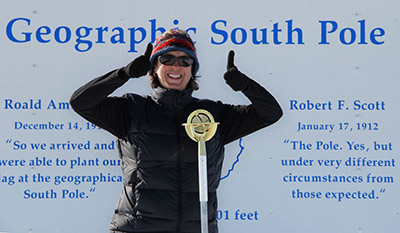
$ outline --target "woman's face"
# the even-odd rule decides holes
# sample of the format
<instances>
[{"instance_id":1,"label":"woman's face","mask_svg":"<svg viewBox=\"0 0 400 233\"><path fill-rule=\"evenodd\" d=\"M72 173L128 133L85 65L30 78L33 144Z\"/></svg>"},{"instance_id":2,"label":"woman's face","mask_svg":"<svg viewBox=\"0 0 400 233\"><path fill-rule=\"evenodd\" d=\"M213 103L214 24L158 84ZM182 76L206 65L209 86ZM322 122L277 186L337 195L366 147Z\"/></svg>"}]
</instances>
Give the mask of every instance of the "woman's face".
<instances>
[{"instance_id":1,"label":"woman's face","mask_svg":"<svg viewBox=\"0 0 400 233\"><path fill-rule=\"evenodd\" d=\"M165 65L160 62L160 59L157 59L157 62L154 71L163 87L169 89L173 89L182 91L182 90L186 89L187 85L192 77L191 69L192 71L192 65L185 67L178 64L178 61L176 61L171 65ZM171 55L176 57L189 56L185 52L179 51L171 51L164 54Z\"/></svg>"}]
</instances>

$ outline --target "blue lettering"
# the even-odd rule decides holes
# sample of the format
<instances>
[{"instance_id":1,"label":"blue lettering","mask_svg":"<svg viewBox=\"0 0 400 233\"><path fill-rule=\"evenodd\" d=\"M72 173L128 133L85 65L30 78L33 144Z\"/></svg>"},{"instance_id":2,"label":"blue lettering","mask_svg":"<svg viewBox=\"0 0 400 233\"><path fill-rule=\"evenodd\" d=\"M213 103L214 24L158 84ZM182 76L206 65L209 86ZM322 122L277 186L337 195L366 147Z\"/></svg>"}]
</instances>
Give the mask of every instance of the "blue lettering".
<instances>
[{"instance_id":1,"label":"blue lettering","mask_svg":"<svg viewBox=\"0 0 400 233\"><path fill-rule=\"evenodd\" d=\"M43 35L49 35L51 33L51 29L50 28L46 26L41 26L43 27L39 27L36 32L36 38L38 42L42 43L46 43L50 42L50 39L46 39L48 40L42 38Z\"/></svg>"},{"instance_id":2,"label":"blue lettering","mask_svg":"<svg viewBox=\"0 0 400 233\"><path fill-rule=\"evenodd\" d=\"M70 41L71 37L71 31L68 27L64 26L61 26L57 28L56 29L54 33L56 34L54 36L56 41L59 43L68 43L66 42ZM65 36L64 40L61 39L61 35L60 35L62 30L64 30L65 34Z\"/></svg>"},{"instance_id":3,"label":"blue lettering","mask_svg":"<svg viewBox=\"0 0 400 233\"><path fill-rule=\"evenodd\" d=\"M236 29L232 30L231 35L231 39L233 43L234 44L239 45L245 43L247 39L247 34L245 30L246 29L240 28L234 28ZM241 36L242 40L240 41L239 42L236 38L236 32L239 31L241 32Z\"/></svg>"},{"instance_id":4,"label":"blue lettering","mask_svg":"<svg viewBox=\"0 0 400 233\"><path fill-rule=\"evenodd\" d=\"M359 20L359 30L350 27L346 27L341 29L338 36L340 43L346 45L350 45L355 43L358 36L359 38L358 44L363 45L368 44L366 36L367 36L366 25L366 20ZM328 35L337 31L338 29L338 24L334 21L319 21L321 24L321 40L318 44L330 44L327 39ZM378 45L383 44L385 41L378 41L376 37L382 37L386 32L381 28L373 28L370 33L370 38L371 43ZM328 30L328 26L330 26L330 30Z\"/></svg>"},{"instance_id":5,"label":"blue lettering","mask_svg":"<svg viewBox=\"0 0 400 233\"><path fill-rule=\"evenodd\" d=\"M91 49L92 47L92 42L89 40L82 40L82 38L85 38L90 35L90 30L91 32L92 28L84 27L80 27L76 30L76 34L78 38L76 40L77 44L75 45L75 49L80 52L85 52ZM87 46L87 48L85 49L81 49L80 46L82 44L86 44ZM83 34L82 32L83 30Z\"/></svg>"},{"instance_id":6,"label":"blue lettering","mask_svg":"<svg viewBox=\"0 0 400 233\"><path fill-rule=\"evenodd\" d=\"M218 45L223 44L227 41L228 37L228 33L225 31L217 29L216 25L219 23L223 23L225 27L227 26L227 22L223 20L218 20L212 23L211 28L212 32L222 36L222 40L219 42L215 41L213 36L211 39L211 43L214 44Z\"/></svg>"},{"instance_id":7,"label":"blue lettering","mask_svg":"<svg viewBox=\"0 0 400 233\"><path fill-rule=\"evenodd\" d=\"M304 44L303 39L303 33L301 29L299 28L294 28L293 30L293 20L288 20L286 21L288 29L288 33L287 37L288 37L286 45L287 44L296 44L293 41L293 32L296 32L298 36L298 40L297 44Z\"/></svg>"},{"instance_id":8,"label":"blue lettering","mask_svg":"<svg viewBox=\"0 0 400 233\"><path fill-rule=\"evenodd\" d=\"M338 24L334 21L319 21L321 24L321 42L320 40L319 44L330 44L327 40L327 35L328 33L332 33L336 31L338 27ZM327 31L327 24L330 24L331 26L331 30Z\"/></svg>"},{"instance_id":9,"label":"blue lettering","mask_svg":"<svg viewBox=\"0 0 400 233\"><path fill-rule=\"evenodd\" d=\"M95 29L98 31L98 41L97 39L96 43L105 43L104 39L103 38L103 33L104 31L108 32L108 27L99 27Z\"/></svg>"},{"instance_id":10,"label":"blue lettering","mask_svg":"<svg viewBox=\"0 0 400 233\"><path fill-rule=\"evenodd\" d=\"M119 43L123 44L125 43L124 38L124 31L123 29L119 27L115 27L112 31L112 32L117 31L118 33L112 36L110 40L112 41L110 42L114 44Z\"/></svg>"},{"instance_id":11,"label":"blue lettering","mask_svg":"<svg viewBox=\"0 0 400 233\"><path fill-rule=\"evenodd\" d=\"M282 32L282 29L279 28L279 24L277 23L276 22L273 26L272 33L273 31L273 36L274 44L277 44L278 45L282 43L283 42L279 41L279 33Z\"/></svg>"},{"instance_id":12,"label":"blue lettering","mask_svg":"<svg viewBox=\"0 0 400 233\"><path fill-rule=\"evenodd\" d=\"M146 35L146 31L143 27L133 28L135 27L127 29L130 31L130 50L127 52L138 52L135 47L136 47L136 44L140 43L145 39ZM137 40L135 39L136 35L136 31L137 32L139 31L141 34L141 39Z\"/></svg>"},{"instance_id":13,"label":"blue lettering","mask_svg":"<svg viewBox=\"0 0 400 233\"><path fill-rule=\"evenodd\" d=\"M378 45L380 45L384 43L384 41L379 41L375 38L377 37L381 37L385 35L385 33L384 29L380 28L376 28L372 30L370 34L370 38L372 43ZM376 32L378 33L375 33Z\"/></svg>"},{"instance_id":14,"label":"blue lettering","mask_svg":"<svg viewBox=\"0 0 400 233\"><path fill-rule=\"evenodd\" d=\"M361 36L359 44L367 44L365 36L366 35L365 30L365 20L361 20L360 22L359 20L360 26L360 32Z\"/></svg>"},{"instance_id":15,"label":"blue lettering","mask_svg":"<svg viewBox=\"0 0 400 233\"><path fill-rule=\"evenodd\" d=\"M191 30L193 33L193 35L197 33L197 29L194 27L190 27L192 28L188 28L186 31L188 34ZM196 41L193 42L196 43ZM193 41L193 38L192 39Z\"/></svg>"},{"instance_id":16,"label":"blue lettering","mask_svg":"<svg viewBox=\"0 0 400 233\"><path fill-rule=\"evenodd\" d=\"M12 20L7 24L6 31L7 37L12 41L18 43L22 43L31 41L31 34L33 33L24 32L21 34L25 35L24 39L20 40L19 40L14 36L13 31L13 27L15 22L19 21L23 21L27 22L28 27L30 24L30 20L25 18L16 18Z\"/></svg>"},{"instance_id":17,"label":"blue lettering","mask_svg":"<svg viewBox=\"0 0 400 233\"><path fill-rule=\"evenodd\" d=\"M253 44L257 45L260 44L269 44L267 40L267 28L260 29L261 33L261 40L257 40L257 28L254 28L249 30L252 32L252 40Z\"/></svg>"},{"instance_id":18,"label":"blue lettering","mask_svg":"<svg viewBox=\"0 0 400 233\"><path fill-rule=\"evenodd\" d=\"M14 109L12 105L11 105L13 101L10 99L5 99L5 109Z\"/></svg>"},{"instance_id":19,"label":"blue lettering","mask_svg":"<svg viewBox=\"0 0 400 233\"><path fill-rule=\"evenodd\" d=\"M354 29L350 28L345 28L340 31L340 40L342 44L349 45L354 43L356 39L356 33ZM346 38L346 31L349 31L350 33L350 39L347 43Z\"/></svg>"},{"instance_id":20,"label":"blue lettering","mask_svg":"<svg viewBox=\"0 0 400 233\"><path fill-rule=\"evenodd\" d=\"M151 25L151 43L153 43L157 37L156 32L157 34L157 31L161 33L159 34L163 34L166 30L166 29L162 27L156 28L156 19L151 19L153 20L149 20L149 21ZM177 20L175 20L174 23L176 25L180 22Z\"/></svg>"}]
</instances>

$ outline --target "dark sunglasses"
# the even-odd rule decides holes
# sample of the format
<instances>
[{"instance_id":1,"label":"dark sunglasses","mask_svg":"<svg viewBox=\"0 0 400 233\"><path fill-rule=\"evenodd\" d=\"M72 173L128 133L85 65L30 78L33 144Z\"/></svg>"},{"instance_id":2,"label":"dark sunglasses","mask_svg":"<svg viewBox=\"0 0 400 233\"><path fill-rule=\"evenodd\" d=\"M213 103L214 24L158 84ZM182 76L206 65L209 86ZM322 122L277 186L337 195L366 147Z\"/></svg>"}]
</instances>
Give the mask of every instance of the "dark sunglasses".
<instances>
[{"instance_id":1,"label":"dark sunglasses","mask_svg":"<svg viewBox=\"0 0 400 233\"><path fill-rule=\"evenodd\" d=\"M191 57L187 56L184 56L176 57L170 54L165 54L158 57L161 64L171 66L177 61L178 61L178 64L183 67L187 67L191 66L194 62L194 61Z\"/></svg>"}]
</instances>

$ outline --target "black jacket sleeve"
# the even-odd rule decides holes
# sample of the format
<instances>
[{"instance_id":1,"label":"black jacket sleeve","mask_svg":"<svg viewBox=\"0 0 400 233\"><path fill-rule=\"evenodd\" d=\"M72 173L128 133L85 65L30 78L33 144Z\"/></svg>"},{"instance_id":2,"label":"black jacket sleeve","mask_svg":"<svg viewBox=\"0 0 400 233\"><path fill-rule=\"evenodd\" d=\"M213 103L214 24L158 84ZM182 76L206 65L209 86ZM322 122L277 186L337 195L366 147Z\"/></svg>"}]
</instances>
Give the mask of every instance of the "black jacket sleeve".
<instances>
[{"instance_id":1,"label":"black jacket sleeve","mask_svg":"<svg viewBox=\"0 0 400 233\"><path fill-rule=\"evenodd\" d=\"M122 138L127 134L130 122L130 101L128 101L127 97L108 97L111 93L124 84L128 79L121 72L121 70L114 70L104 75L94 79L81 87L74 92L70 99L70 105L77 113L90 122L108 131L117 137Z\"/></svg>"},{"instance_id":2,"label":"black jacket sleeve","mask_svg":"<svg viewBox=\"0 0 400 233\"><path fill-rule=\"evenodd\" d=\"M280 119L283 114L283 112L280 106L274 97L264 88L252 79L248 78L248 85L246 89L241 92L251 101L251 105L232 105L224 104L222 108L221 117L221 130L222 140L224 144L227 144L249 134L274 123Z\"/></svg>"}]
</instances>

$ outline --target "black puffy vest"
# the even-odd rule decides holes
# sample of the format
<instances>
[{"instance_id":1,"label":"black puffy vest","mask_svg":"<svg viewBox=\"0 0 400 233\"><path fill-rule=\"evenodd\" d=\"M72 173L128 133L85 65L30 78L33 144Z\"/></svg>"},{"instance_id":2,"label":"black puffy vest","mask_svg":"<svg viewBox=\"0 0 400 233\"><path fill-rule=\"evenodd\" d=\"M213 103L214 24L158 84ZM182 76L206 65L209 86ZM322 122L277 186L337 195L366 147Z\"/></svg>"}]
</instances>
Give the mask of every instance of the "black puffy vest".
<instances>
[{"instance_id":1,"label":"black puffy vest","mask_svg":"<svg viewBox=\"0 0 400 233\"><path fill-rule=\"evenodd\" d=\"M197 109L207 109L214 117L218 123L222 103L208 100L199 100L192 97L190 89L183 92L158 88L154 90L152 96L146 98L133 94L127 95L132 102L131 123L129 133L124 139L118 139L118 147L122 165L124 187L111 224L110 231L135 232L143 232L147 231L160 232L200 232L200 217L198 175L198 145L187 135L183 126L191 112ZM208 195L209 233L218 233L216 216L217 208L217 202L216 191L219 184L224 153L224 149L220 136L219 129L210 141L206 142L208 166Z\"/></svg>"}]
</instances>

